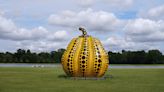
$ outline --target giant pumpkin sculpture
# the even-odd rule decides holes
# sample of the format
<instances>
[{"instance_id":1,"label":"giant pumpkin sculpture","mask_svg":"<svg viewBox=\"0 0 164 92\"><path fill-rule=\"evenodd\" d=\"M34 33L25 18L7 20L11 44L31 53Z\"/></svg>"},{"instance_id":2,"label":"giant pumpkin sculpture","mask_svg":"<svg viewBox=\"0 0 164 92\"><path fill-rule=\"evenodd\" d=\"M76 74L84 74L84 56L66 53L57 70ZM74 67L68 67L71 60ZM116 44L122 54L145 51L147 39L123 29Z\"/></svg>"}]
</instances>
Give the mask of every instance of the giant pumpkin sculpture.
<instances>
[{"instance_id":1,"label":"giant pumpkin sculpture","mask_svg":"<svg viewBox=\"0 0 164 92\"><path fill-rule=\"evenodd\" d=\"M108 62L109 64L108 57L108 56L103 47L100 41L97 39L89 35L87 35L87 33L85 29L80 27L79 30L82 31L83 34L80 36L76 38L72 39L62 57L62 65L64 70L67 75L74 77L102 77L105 73L108 68Z\"/></svg>"}]
</instances>

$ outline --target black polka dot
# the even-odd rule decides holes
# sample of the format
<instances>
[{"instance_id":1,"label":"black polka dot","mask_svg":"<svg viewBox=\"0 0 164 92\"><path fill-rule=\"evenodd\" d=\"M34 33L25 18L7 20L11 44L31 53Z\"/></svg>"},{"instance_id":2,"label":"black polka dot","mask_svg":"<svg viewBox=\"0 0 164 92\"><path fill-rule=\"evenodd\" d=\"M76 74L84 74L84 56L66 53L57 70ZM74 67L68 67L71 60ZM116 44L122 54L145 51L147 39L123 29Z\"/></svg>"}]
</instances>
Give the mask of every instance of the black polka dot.
<instances>
[{"instance_id":1,"label":"black polka dot","mask_svg":"<svg viewBox=\"0 0 164 92\"><path fill-rule=\"evenodd\" d=\"M85 61L82 61L82 63L85 63Z\"/></svg>"},{"instance_id":2,"label":"black polka dot","mask_svg":"<svg viewBox=\"0 0 164 92\"><path fill-rule=\"evenodd\" d=\"M102 62L100 59L98 61L99 63Z\"/></svg>"},{"instance_id":3,"label":"black polka dot","mask_svg":"<svg viewBox=\"0 0 164 92\"><path fill-rule=\"evenodd\" d=\"M85 56L82 56L82 59L85 59Z\"/></svg>"}]
</instances>

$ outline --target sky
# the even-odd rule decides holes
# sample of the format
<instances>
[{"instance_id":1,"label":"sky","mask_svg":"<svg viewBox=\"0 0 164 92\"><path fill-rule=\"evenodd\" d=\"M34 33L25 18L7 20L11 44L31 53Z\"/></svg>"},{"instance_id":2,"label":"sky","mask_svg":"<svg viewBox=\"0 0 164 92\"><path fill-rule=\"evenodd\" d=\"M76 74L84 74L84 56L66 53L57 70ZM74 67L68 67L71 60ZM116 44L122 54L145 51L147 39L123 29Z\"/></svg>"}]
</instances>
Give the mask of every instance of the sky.
<instances>
[{"instance_id":1,"label":"sky","mask_svg":"<svg viewBox=\"0 0 164 92\"><path fill-rule=\"evenodd\" d=\"M29 49L36 52L47 51L52 51L56 50L60 48L66 48L69 43L73 38L77 37L82 34L78 29L79 27L83 27L87 30L88 34L99 39L107 51L111 51L132 50L134 51L139 50L143 50L147 51L153 49L158 49L164 53L164 0L0 0L0 51L6 51L15 52L18 48L25 49Z\"/></svg>"}]
</instances>

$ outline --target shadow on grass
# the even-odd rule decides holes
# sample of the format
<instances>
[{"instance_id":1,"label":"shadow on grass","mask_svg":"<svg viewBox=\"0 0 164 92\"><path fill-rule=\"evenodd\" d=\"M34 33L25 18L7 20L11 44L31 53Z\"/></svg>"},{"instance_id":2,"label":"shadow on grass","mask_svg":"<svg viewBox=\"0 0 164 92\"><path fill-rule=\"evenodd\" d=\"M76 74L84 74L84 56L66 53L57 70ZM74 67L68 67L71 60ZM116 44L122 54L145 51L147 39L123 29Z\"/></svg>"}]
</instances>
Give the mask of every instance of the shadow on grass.
<instances>
[{"instance_id":1,"label":"shadow on grass","mask_svg":"<svg viewBox=\"0 0 164 92\"><path fill-rule=\"evenodd\" d=\"M58 78L62 78L67 79L65 78L71 77L64 74L60 74L62 75L58 75Z\"/></svg>"},{"instance_id":2,"label":"shadow on grass","mask_svg":"<svg viewBox=\"0 0 164 92\"><path fill-rule=\"evenodd\" d=\"M58 78L65 79L78 80L101 80L112 79L113 77L113 75L105 75L102 77L76 77L68 76L64 74L60 75L58 75Z\"/></svg>"}]
</instances>

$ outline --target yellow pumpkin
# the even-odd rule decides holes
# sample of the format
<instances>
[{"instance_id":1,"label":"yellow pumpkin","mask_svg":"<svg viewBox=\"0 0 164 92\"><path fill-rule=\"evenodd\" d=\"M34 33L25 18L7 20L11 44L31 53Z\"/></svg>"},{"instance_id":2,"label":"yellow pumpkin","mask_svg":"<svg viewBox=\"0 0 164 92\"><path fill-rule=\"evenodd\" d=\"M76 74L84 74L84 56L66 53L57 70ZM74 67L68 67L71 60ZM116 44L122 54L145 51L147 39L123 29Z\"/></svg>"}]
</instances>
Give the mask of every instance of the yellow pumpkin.
<instances>
[{"instance_id":1,"label":"yellow pumpkin","mask_svg":"<svg viewBox=\"0 0 164 92\"><path fill-rule=\"evenodd\" d=\"M103 47L100 41L97 39L91 36L87 35L87 33L85 29L80 27L79 30L83 32L84 33L80 36L76 38L73 38L69 44L67 48L62 57L62 65L65 72L68 76L77 77L102 77L105 73L108 68L109 61L108 60L108 56Z\"/></svg>"}]
</instances>

